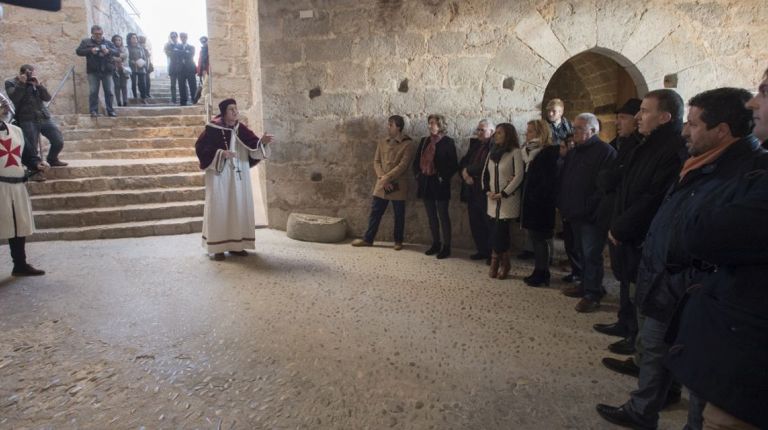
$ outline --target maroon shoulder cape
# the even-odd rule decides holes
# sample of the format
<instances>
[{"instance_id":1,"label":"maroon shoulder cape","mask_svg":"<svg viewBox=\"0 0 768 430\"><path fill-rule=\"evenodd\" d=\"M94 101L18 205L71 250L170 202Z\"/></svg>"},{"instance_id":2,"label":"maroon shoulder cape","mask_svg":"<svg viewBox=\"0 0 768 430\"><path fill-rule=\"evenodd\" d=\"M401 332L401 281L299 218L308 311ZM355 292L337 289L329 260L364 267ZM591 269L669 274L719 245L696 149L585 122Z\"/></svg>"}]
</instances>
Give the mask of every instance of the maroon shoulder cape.
<instances>
[{"instance_id":1,"label":"maroon shoulder cape","mask_svg":"<svg viewBox=\"0 0 768 430\"><path fill-rule=\"evenodd\" d=\"M198 138L195 144L196 154L199 160L201 169L205 169L212 163L218 149L227 150L231 138L232 128L226 128L222 129L216 127L224 127L223 122L217 116L211 123L206 125L205 129ZM252 149L256 149L260 139L256 134L243 124L239 122L237 137L248 147ZM252 167L260 161L249 157L249 165Z\"/></svg>"}]
</instances>

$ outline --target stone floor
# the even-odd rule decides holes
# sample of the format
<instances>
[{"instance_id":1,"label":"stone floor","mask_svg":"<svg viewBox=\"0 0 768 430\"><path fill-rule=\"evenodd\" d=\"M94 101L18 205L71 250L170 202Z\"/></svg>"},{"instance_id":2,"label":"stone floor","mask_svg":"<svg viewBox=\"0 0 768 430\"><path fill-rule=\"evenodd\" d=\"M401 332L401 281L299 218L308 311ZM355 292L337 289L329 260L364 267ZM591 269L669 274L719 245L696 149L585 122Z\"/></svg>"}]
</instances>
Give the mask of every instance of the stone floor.
<instances>
[{"instance_id":1,"label":"stone floor","mask_svg":"<svg viewBox=\"0 0 768 430\"><path fill-rule=\"evenodd\" d=\"M206 429L612 429L594 411L595 402L623 403L636 380L607 371L598 363L611 339L590 330L593 323L612 321L616 308L611 303L594 315L579 315L572 310L576 302L557 293L558 283L547 289L527 288L519 279L531 269L524 265L515 268L513 280L499 281L486 278L486 266L469 261L464 253L441 262L423 255L418 245L397 253L385 246L370 249L292 241L279 231L257 230L258 253L217 263L209 260L200 247L199 235L28 244L29 261L50 273L40 278L15 279L6 275L0 281L0 428L113 429L199 428ZM687 405L685 401L663 414L661 429L681 429ZM7 250L0 258L0 267L11 268Z\"/></svg>"}]
</instances>

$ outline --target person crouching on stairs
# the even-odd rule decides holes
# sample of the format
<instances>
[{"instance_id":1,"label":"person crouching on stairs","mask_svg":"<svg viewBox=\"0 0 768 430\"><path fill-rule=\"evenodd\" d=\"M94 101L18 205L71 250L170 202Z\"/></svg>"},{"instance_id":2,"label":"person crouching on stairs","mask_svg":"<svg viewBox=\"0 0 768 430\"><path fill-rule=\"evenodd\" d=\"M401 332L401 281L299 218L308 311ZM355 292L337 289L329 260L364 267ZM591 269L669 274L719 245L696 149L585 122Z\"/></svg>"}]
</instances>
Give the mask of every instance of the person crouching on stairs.
<instances>
[{"instance_id":1,"label":"person crouching on stairs","mask_svg":"<svg viewBox=\"0 0 768 430\"><path fill-rule=\"evenodd\" d=\"M487 214L491 218L492 254L489 276L492 278L505 279L510 271L510 226L513 220L520 217L520 198L524 172L524 165L517 131L513 125L508 123L503 123L498 125L493 136L494 144L490 150L482 176L483 180L482 184L488 199Z\"/></svg>"}]
</instances>

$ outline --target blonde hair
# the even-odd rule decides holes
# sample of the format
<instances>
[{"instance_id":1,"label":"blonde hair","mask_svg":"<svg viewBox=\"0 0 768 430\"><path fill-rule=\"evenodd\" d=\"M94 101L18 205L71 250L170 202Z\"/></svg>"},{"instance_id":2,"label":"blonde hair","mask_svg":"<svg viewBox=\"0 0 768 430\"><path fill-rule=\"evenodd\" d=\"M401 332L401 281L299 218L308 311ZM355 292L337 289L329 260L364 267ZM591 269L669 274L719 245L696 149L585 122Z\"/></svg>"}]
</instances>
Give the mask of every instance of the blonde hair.
<instances>
[{"instance_id":1,"label":"blonde hair","mask_svg":"<svg viewBox=\"0 0 768 430\"><path fill-rule=\"evenodd\" d=\"M554 98L547 103L546 108L550 109L554 107L559 107L564 110L564 103L561 99L557 98Z\"/></svg>"},{"instance_id":2,"label":"blonde hair","mask_svg":"<svg viewBox=\"0 0 768 430\"><path fill-rule=\"evenodd\" d=\"M538 119L540 120L532 120L528 121L527 125L532 126L536 135L539 139L542 146L549 146L553 144L552 139L552 135L550 127L548 123L544 120Z\"/></svg>"},{"instance_id":3,"label":"blonde hair","mask_svg":"<svg viewBox=\"0 0 768 430\"><path fill-rule=\"evenodd\" d=\"M428 123L430 122L429 121L434 119L436 122L438 126L439 132L443 134L446 134L447 130L447 126L445 117L443 115L437 114L430 114L428 117Z\"/></svg>"}]
</instances>

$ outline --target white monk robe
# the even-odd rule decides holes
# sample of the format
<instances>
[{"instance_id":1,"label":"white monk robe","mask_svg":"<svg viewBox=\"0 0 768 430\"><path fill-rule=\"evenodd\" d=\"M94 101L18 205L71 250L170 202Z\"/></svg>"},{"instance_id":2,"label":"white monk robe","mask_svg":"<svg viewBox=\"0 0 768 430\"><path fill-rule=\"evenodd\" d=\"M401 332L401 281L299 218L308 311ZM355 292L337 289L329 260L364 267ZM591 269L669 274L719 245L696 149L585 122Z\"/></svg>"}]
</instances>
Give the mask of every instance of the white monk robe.
<instances>
[{"instance_id":1,"label":"white monk robe","mask_svg":"<svg viewBox=\"0 0 768 430\"><path fill-rule=\"evenodd\" d=\"M31 204L24 181L25 173L21 163L22 153L24 149L24 140L22 130L18 127L4 122L5 127L0 132L0 239L31 236L35 229Z\"/></svg>"},{"instance_id":2,"label":"white monk robe","mask_svg":"<svg viewBox=\"0 0 768 430\"><path fill-rule=\"evenodd\" d=\"M268 158L270 151L269 145L265 144L247 127L239 123L232 128L226 127L219 120L208 124L196 144L196 150L201 163L201 168L205 170L206 197L205 201L202 240L208 253L222 253L228 251L241 251L255 248L255 225L250 168L261 160ZM237 157L226 159L223 155L225 149L236 153Z\"/></svg>"}]
</instances>

